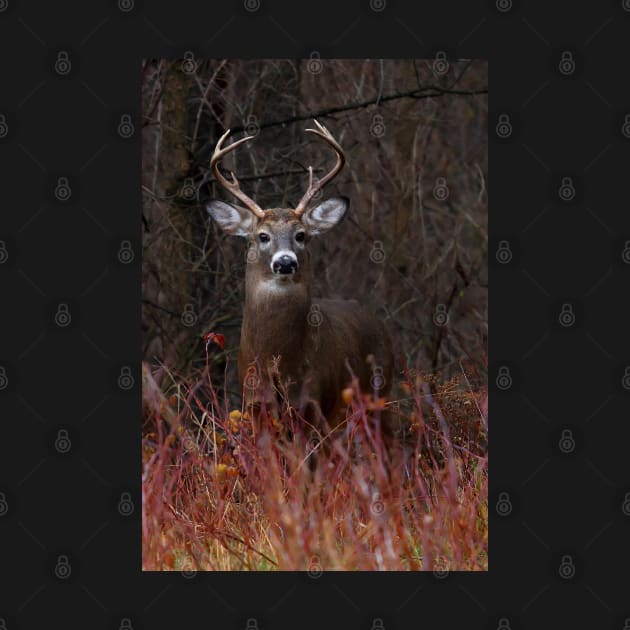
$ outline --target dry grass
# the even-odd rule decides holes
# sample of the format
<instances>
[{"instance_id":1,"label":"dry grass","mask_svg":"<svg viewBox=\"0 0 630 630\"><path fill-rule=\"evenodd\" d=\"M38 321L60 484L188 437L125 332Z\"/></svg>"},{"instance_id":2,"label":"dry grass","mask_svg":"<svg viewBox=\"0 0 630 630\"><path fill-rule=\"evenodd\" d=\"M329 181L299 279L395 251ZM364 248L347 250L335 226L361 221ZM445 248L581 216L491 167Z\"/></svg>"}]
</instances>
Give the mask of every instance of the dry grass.
<instances>
[{"instance_id":1,"label":"dry grass","mask_svg":"<svg viewBox=\"0 0 630 630\"><path fill-rule=\"evenodd\" d=\"M207 369L190 382L169 375L172 383L170 397L155 409L146 404L143 437L143 569L148 570L302 570L316 575L321 570L487 570L487 444L486 392L470 392L454 379L442 386L418 374L408 374L401 386L407 398L388 404L389 411L405 428L394 438L384 439L379 427L382 402L355 390L346 392L349 402L346 422L336 435L320 435L295 417L278 417L268 408L251 415L243 410L228 410L209 379ZM162 417L175 410L178 420L169 431Z\"/></svg>"}]
</instances>

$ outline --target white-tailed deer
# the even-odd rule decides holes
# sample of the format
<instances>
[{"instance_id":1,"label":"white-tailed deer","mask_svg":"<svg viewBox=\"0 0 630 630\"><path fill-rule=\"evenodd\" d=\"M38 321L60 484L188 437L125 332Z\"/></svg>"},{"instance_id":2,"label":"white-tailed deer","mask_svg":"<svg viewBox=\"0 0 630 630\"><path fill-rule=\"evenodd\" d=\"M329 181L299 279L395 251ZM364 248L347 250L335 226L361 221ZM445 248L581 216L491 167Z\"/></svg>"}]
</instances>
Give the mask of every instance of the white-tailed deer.
<instances>
[{"instance_id":1,"label":"white-tailed deer","mask_svg":"<svg viewBox=\"0 0 630 630\"><path fill-rule=\"evenodd\" d=\"M243 203L242 207L219 201L209 202L207 211L225 232L248 239L247 264L245 278L245 298L238 363L240 384L245 384L248 376L261 374L269 391L288 393L289 403L316 424L322 415L334 427L340 422L343 409L342 390L352 382L351 372L358 377L362 391L387 396L391 383L392 361L391 344L382 322L354 301L314 299L311 294L312 282L308 246L311 238L323 234L340 222L347 212L349 201L342 197L331 198L309 208L309 203L317 192L337 175L344 165L343 150L327 129L316 121L317 129L306 129L334 148L337 164L322 179L313 179L313 168L309 167L309 186L296 208L272 208L264 210L241 190L236 176L231 172L231 182L220 173L218 163L225 155L253 137L247 136L223 148L229 130L218 140L210 165L217 182ZM279 373L282 387L277 381Z\"/></svg>"}]
</instances>

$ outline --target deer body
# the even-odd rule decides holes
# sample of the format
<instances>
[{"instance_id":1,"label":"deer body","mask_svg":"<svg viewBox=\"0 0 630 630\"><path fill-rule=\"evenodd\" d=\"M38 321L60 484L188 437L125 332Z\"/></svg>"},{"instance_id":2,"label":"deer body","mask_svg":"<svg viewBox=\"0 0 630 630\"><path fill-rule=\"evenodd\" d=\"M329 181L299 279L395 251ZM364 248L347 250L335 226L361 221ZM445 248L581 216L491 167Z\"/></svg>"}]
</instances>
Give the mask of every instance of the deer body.
<instances>
[{"instance_id":1,"label":"deer body","mask_svg":"<svg viewBox=\"0 0 630 630\"><path fill-rule=\"evenodd\" d=\"M391 381L392 359L389 339L382 323L354 300L313 299L311 295L312 280L308 247L310 239L327 231L342 220L348 208L348 200L342 197L329 199L310 209L306 207L314 193L342 167L343 155L339 146L325 129L318 124L320 131L311 129L335 148L338 159L336 167L328 176L313 185L311 168L309 188L297 208L278 208L263 210L242 192L234 175L230 184L219 172L216 163L227 152L248 138L240 140L225 149L220 149L227 132L219 142L211 163L218 180L247 205L246 209L216 200L207 205L209 213L226 232L247 238L248 244L244 310L238 361L240 383L247 385L248 375L261 375L268 389L286 393L291 406L302 411L309 420L326 419L333 427L340 421L343 407L341 391L351 383L353 374L358 378L362 391L387 395Z\"/></svg>"}]
</instances>

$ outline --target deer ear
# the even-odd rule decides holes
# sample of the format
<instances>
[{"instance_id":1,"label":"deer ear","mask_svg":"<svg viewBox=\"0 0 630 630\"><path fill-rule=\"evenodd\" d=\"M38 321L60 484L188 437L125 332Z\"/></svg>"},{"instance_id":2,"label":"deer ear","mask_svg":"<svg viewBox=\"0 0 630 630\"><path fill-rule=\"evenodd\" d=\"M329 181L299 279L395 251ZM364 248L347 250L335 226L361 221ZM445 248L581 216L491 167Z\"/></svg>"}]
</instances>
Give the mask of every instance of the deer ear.
<instances>
[{"instance_id":1,"label":"deer ear","mask_svg":"<svg viewBox=\"0 0 630 630\"><path fill-rule=\"evenodd\" d=\"M345 197L335 197L327 200L305 212L302 220L309 229L311 235L317 235L325 232L339 223L345 217L349 204L349 199Z\"/></svg>"},{"instance_id":2,"label":"deer ear","mask_svg":"<svg viewBox=\"0 0 630 630\"><path fill-rule=\"evenodd\" d=\"M236 235L245 237L249 236L253 225L254 218L251 211L245 208L232 205L222 201L214 200L207 204L207 210L210 215L224 231L231 235Z\"/></svg>"}]
</instances>

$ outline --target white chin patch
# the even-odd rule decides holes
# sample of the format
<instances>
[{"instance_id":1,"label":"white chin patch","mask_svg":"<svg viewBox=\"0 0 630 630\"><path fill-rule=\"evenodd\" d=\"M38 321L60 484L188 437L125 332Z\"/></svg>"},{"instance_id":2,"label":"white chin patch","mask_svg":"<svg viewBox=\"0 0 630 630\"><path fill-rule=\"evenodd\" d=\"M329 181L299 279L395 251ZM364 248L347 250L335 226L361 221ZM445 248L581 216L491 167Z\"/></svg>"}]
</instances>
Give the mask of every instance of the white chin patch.
<instances>
[{"instance_id":1,"label":"white chin patch","mask_svg":"<svg viewBox=\"0 0 630 630\"><path fill-rule=\"evenodd\" d=\"M276 275L273 277L260 282L259 286L257 288L258 294L286 294L286 292L291 290L296 286L291 275L287 274L282 276Z\"/></svg>"}]
</instances>

